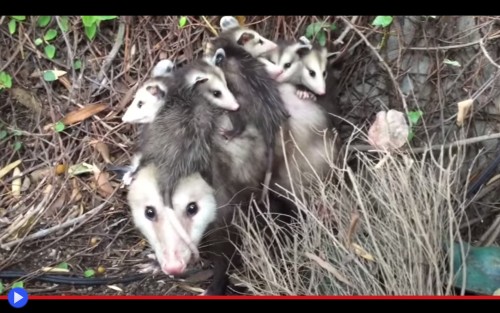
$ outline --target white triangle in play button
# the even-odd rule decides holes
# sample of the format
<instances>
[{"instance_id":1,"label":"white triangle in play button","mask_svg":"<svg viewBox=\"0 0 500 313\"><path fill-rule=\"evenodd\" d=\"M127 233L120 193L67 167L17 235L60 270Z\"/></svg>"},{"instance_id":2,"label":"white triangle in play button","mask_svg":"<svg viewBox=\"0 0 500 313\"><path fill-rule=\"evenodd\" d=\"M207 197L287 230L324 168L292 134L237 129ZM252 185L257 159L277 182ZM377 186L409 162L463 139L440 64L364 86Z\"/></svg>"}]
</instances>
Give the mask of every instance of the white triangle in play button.
<instances>
[{"instance_id":1,"label":"white triangle in play button","mask_svg":"<svg viewBox=\"0 0 500 313\"><path fill-rule=\"evenodd\" d=\"M14 303L18 303L17 302L23 299L23 296L22 296L16 292L14 292Z\"/></svg>"}]
</instances>

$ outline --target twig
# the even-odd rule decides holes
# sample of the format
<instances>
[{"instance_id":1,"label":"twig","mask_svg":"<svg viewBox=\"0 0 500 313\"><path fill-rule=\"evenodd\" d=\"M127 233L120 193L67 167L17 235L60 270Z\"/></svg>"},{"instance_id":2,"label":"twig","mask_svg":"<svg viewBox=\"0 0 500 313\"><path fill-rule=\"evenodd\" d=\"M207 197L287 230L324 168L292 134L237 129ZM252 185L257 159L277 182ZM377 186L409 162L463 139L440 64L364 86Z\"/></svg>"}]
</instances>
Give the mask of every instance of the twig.
<instances>
[{"instance_id":1,"label":"twig","mask_svg":"<svg viewBox=\"0 0 500 313\"><path fill-rule=\"evenodd\" d=\"M362 38L365 43L375 55L385 68L389 75L400 98L406 113L408 114L408 110L406 101L404 95L399 87L399 85L394 76L391 69L374 46L370 43L366 36L359 30L348 20L344 17L340 16L339 18L341 19L348 25Z\"/></svg>"},{"instance_id":2,"label":"twig","mask_svg":"<svg viewBox=\"0 0 500 313\"><path fill-rule=\"evenodd\" d=\"M492 244L493 243L500 232L500 214L498 215L497 215L494 221L490 227L488 229L481 237L478 244L481 246L488 246Z\"/></svg>"},{"instance_id":3,"label":"twig","mask_svg":"<svg viewBox=\"0 0 500 313\"><path fill-rule=\"evenodd\" d=\"M216 36L218 36L218 33L208 20L207 20L205 16L201 16L201 17L203 20L207 25L211 32Z\"/></svg>"},{"instance_id":4,"label":"twig","mask_svg":"<svg viewBox=\"0 0 500 313\"><path fill-rule=\"evenodd\" d=\"M492 134L486 135L476 137L459 140L446 144L439 144L433 145L429 147L418 147L413 149L409 148L413 153L421 153L430 150L439 150L443 148L448 148L461 145L467 145L488 140L500 139L500 133L496 133ZM355 150L360 151L377 151L373 146L369 145L353 145L348 148L351 151Z\"/></svg>"},{"instance_id":5,"label":"twig","mask_svg":"<svg viewBox=\"0 0 500 313\"><path fill-rule=\"evenodd\" d=\"M18 239L7 243L0 246L3 249L10 249L12 246L24 241L27 241L41 238L46 236L57 231L74 225L84 220L88 217L90 219L94 215L100 212L107 203L102 203L102 204L80 216L71 220L65 222L59 225L46 229L41 230L35 233L24 238ZM76 228L82 225L84 223L80 223L82 224L74 227Z\"/></svg>"},{"instance_id":6,"label":"twig","mask_svg":"<svg viewBox=\"0 0 500 313\"><path fill-rule=\"evenodd\" d=\"M115 42L112 49L106 58L97 77L96 81L100 83L98 91L102 88L102 84L101 83L107 71L108 70L119 51L123 43L124 39L125 30L126 26L124 22L120 21L119 27L115 41ZM96 89L94 86L94 90Z\"/></svg>"},{"instance_id":7,"label":"twig","mask_svg":"<svg viewBox=\"0 0 500 313\"><path fill-rule=\"evenodd\" d=\"M424 51L433 50L438 50L457 49L464 48L480 44L483 39L479 39L481 40L473 41L475 42L461 44L445 46L437 47L406 47L403 49L408 50L426 50ZM495 39L500 38L500 35L496 35L488 38L486 39Z\"/></svg>"},{"instance_id":8,"label":"twig","mask_svg":"<svg viewBox=\"0 0 500 313\"><path fill-rule=\"evenodd\" d=\"M484 45L484 42L482 38L479 42L481 49L486 58L490 61L490 63L500 69L500 65L497 64L491 57L487 51Z\"/></svg>"},{"instance_id":9,"label":"twig","mask_svg":"<svg viewBox=\"0 0 500 313\"><path fill-rule=\"evenodd\" d=\"M334 45L343 44L344 44L343 40L344 38L349 32L352 28L352 26L351 25L347 25L347 27L341 34L333 43ZM359 16L353 16L351 19L351 24L355 24Z\"/></svg>"}]
</instances>

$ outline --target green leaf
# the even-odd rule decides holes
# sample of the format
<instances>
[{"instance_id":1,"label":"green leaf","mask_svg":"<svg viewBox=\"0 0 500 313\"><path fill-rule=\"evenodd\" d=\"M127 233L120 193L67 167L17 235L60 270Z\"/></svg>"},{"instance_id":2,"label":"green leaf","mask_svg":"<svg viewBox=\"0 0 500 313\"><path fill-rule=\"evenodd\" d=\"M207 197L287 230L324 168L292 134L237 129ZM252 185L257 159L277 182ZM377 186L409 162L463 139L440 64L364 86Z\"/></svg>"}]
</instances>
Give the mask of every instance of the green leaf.
<instances>
[{"instance_id":1,"label":"green leaf","mask_svg":"<svg viewBox=\"0 0 500 313\"><path fill-rule=\"evenodd\" d=\"M67 32L69 29L69 18L66 16L61 16L59 19L61 25L60 25L63 32Z\"/></svg>"},{"instance_id":2,"label":"green leaf","mask_svg":"<svg viewBox=\"0 0 500 313\"><path fill-rule=\"evenodd\" d=\"M185 26L187 22L187 16L181 16L179 20L179 28L181 28Z\"/></svg>"},{"instance_id":3,"label":"green leaf","mask_svg":"<svg viewBox=\"0 0 500 313\"><path fill-rule=\"evenodd\" d=\"M93 277L95 275L95 271L92 269L88 269L84 272L84 276L87 278Z\"/></svg>"},{"instance_id":4,"label":"green leaf","mask_svg":"<svg viewBox=\"0 0 500 313\"><path fill-rule=\"evenodd\" d=\"M53 59L55 55L56 51L56 47L54 45L50 44L46 46L45 47L44 49L45 53L49 59Z\"/></svg>"},{"instance_id":5,"label":"green leaf","mask_svg":"<svg viewBox=\"0 0 500 313\"><path fill-rule=\"evenodd\" d=\"M389 26L392 22L393 21L393 17L391 16L377 16L372 23L373 26L378 26L385 27Z\"/></svg>"},{"instance_id":6,"label":"green leaf","mask_svg":"<svg viewBox=\"0 0 500 313\"><path fill-rule=\"evenodd\" d=\"M325 46L326 44L327 39L326 32L322 31L318 33L316 38L318 42L321 46Z\"/></svg>"},{"instance_id":7,"label":"green leaf","mask_svg":"<svg viewBox=\"0 0 500 313\"><path fill-rule=\"evenodd\" d=\"M7 89L12 87L12 77L7 73L3 71L1 72L0 73L0 89L2 89L7 88Z\"/></svg>"},{"instance_id":8,"label":"green leaf","mask_svg":"<svg viewBox=\"0 0 500 313\"><path fill-rule=\"evenodd\" d=\"M408 141L411 141L414 137L414 132L412 131L410 131L408 135Z\"/></svg>"},{"instance_id":9,"label":"green leaf","mask_svg":"<svg viewBox=\"0 0 500 313\"><path fill-rule=\"evenodd\" d=\"M85 27L89 27L95 24L97 20L95 16L81 16L83 24Z\"/></svg>"},{"instance_id":10,"label":"green leaf","mask_svg":"<svg viewBox=\"0 0 500 313\"><path fill-rule=\"evenodd\" d=\"M330 29L333 31L335 31L337 28L336 24L334 23L330 25Z\"/></svg>"},{"instance_id":11,"label":"green leaf","mask_svg":"<svg viewBox=\"0 0 500 313\"><path fill-rule=\"evenodd\" d=\"M74 69L77 70L81 69L82 62L80 61L82 60L75 60L74 64L73 65Z\"/></svg>"},{"instance_id":12,"label":"green leaf","mask_svg":"<svg viewBox=\"0 0 500 313\"><path fill-rule=\"evenodd\" d=\"M42 44L43 42L44 41L40 38L36 38L34 42L36 46L38 46Z\"/></svg>"},{"instance_id":13,"label":"green leaf","mask_svg":"<svg viewBox=\"0 0 500 313\"><path fill-rule=\"evenodd\" d=\"M68 268L68 263L64 262L60 263L60 264L56 266L56 268L65 269L67 270Z\"/></svg>"},{"instance_id":14,"label":"green leaf","mask_svg":"<svg viewBox=\"0 0 500 313\"><path fill-rule=\"evenodd\" d=\"M22 142L18 141L15 142L13 147L14 151L16 151L20 150L22 146Z\"/></svg>"},{"instance_id":15,"label":"green leaf","mask_svg":"<svg viewBox=\"0 0 500 313\"><path fill-rule=\"evenodd\" d=\"M93 40L95 37L97 30L97 26L96 24L91 24L93 25L89 26L90 27L85 26L84 30L89 40Z\"/></svg>"},{"instance_id":16,"label":"green leaf","mask_svg":"<svg viewBox=\"0 0 500 313\"><path fill-rule=\"evenodd\" d=\"M104 21L107 20L112 20L117 18L119 16L95 16L96 20Z\"/></svg>"},{"instance_id":17,"label":"green leaf","mask_svg":"<svg viewBox=\"0 0 500 313\"><path fill-rule=\"evenodd\" d=\"M63 122L59 121L55 124L54 128L56 132L60 132L64 131L65 127L65 124Z\"/></svg>"},{"instance_id":18,"label":"green leaf","mask_svg":"<svg viewBox=\"0 0 500 313\"><path fill-rule=\"evenodd\" d=\"M6 130L1 130L0 133L0 140L1 140L7 137L8 133Z\"/></svg>"},{"instance_id":19,"label":"green leaf","mask_svg":"<svg viewBox=\"0 0 500 313\"><path fill-rule=\"evenodd\" d=\"M408 118L410 122L411 125L416 125L420 119L423 114L424 113L420 110L416 111L414 111L408 112Z\"/></svg>"},{"instance_id":20,"label":"green leaf","mask_svg":"<svg viewBox=\"0 0 500 313\"><path fill-rule=\"evenodd\" d=\"M58 79L56 74L51 70L46 70L48 71L44 71L43 76L44 80L50 82L50 81L54 81Z\"/></svg>"},{"instance_id":21,"label":"green leaf","mask_svg":"<svg viewBox=\"0 0 500 313\"><path fill-rule=\"evenodd\" d=\"M47 31L44 36L44 40L47 41L53 40L57 35L57 31L54 29L51 29L47 30Z\"/></svg>"},{"instance_id":22,"label":"green leaf","mask_svg":"<svg viewBox=\"0 0 500 313\"><path fill-rule=\"evenodd\" d=\"M45 27L49 24L51 20L51 16L40 16L38 19L37 23L39 27Z\"/></svg>"},{"instance_id":23,"label":"green leaf","mask_svg":"<svg viewBox=\"0 0 500 313\"><path fill-rule=\"evenodd\" d=\"M4 286L0 280L0 294L2 294L3 293L5 288L4 287Z\"/></svg>"},{"instance_id":24,"label":"green leaf","mask_svg":"<svg viewBox=\"0 0 500 313\"><path fill-rule=\"evenodd\" d=\"M20 282L17 282L13 284L12 284L11 288L24 288L24 284L23 281L18 281Z\"/></svg>"},{"instance_id":25,"label":"green leaf","mask_svg":"<svg viewBox=\"0 0 500 313\"><path fill-rule=\"evenodd\" d=\"M10 16L14 19L20 21L24 21L26 18L26 16Z\"/></svg>"},{"instance_id":26,"label":"green leaf","mask_svg":"<svg viewBox=\"0 0 500 313\"><path fill-rule=\"evenodd\" d=\"M12 19L11 19L8 24L9 32L11 35L15 33L17 25L17 24L16 20Z\"/></svg>"}]
</instances>

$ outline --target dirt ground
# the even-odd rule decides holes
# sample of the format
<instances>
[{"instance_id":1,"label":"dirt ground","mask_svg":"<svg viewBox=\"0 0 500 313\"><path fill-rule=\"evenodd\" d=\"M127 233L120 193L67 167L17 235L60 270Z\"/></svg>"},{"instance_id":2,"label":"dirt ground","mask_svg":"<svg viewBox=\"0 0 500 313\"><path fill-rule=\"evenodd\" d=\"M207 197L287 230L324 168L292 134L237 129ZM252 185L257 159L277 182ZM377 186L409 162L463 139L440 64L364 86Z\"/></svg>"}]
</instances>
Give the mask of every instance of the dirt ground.
<instances>
[{"instance_id":1,"label":"dirt ground","mask_svg":"<svg viewBox=\"0 0 500 313\"><path fill-rule=\"evenodd\" d=\"M184 281L174 281L162 274L152 277L145 275L129 282L104 282L97 286L62 284L41 281L43 268L66 264L69 272L51 275L74 276L76 281L85 280L84 273L91 268L100 278L133 277L144 264L155 264L148 256L153 253L131 222L123 187L106 169L107 164L128 165L135 143L138 127L121 123L120 119L138 86L147 78L152 68L160 59L169 58L182 63L199 55L203 41L219 30L219 16L189 16L185 26L179 27L179 17L121 17L100 22L94 39L89 40L80 16L69 18L66 33L60 29L64 19L52 17L47 25L41 26L37 16L16 21L15 33L11 34L14 17L2 16L0 20L0 71L11 75L11 86L0 91L0 169L20 159L17 167L21 173L12 170L0 179L0 279L5 289L16 280L22 281L29 294L116 294L138 295L197 294L205 287L211 273L207 264ZM448 143L460 139L497 133L500 119L499 64L499 18L487 16L415 16L395 17L388 28L376 27L372 24L376 16L314 16L294 17L272 16L246 16L239 19L271 40L296 38L306 34L311 24L324 21L337 27L325 27L325 42L330 52L339 52L346 57L337 71L341 116L346 119L339 131L347 139L356 127L366 129L378 111L389 109L423 111L422 119L415 127L414 147L423 146L432 138L432 144ZM470 226L472 242L480 244L499 244L498 235L483 236L490 229L494 230L500 206L493 195L500 190L496 181L490 186L491 191L477 199L464 226ZM498 140L479 140L469 146L473 177L482 171L498 153ZM474 99L471 117L462 128L456 126L457 102ZM21 190L18 196L12 194L12 184L21 175ZM27 276L11 279L14 271L23 271ZM48 79L46 71L56 71L57 80ZM46 52L50 44L56 49L52 59ZM48 40L48 29L57 30L57 35ZM65 121L65 129L58 131L58 121ZM85 112L74 113L84 107L90 108L84 120ZM74 169L88 172L73 175Z\"/></svg>"}]
</instances>

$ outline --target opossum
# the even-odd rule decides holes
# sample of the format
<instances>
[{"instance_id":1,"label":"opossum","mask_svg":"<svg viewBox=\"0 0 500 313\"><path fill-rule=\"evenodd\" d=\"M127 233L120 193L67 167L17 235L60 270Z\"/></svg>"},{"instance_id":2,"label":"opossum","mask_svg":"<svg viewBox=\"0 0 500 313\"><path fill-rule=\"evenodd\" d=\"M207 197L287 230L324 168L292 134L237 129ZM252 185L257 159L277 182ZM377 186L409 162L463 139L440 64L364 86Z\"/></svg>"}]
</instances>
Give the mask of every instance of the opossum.
<instances>
[{"instance_id":1,"label":"opossum","mask_svg":"<svg viewBox=\"0 0 500 313\"><path fill-rule=\"evenodd\" d=\"M180 178L170 194L161 193L161 184L166 179L154 163L150 163L140 168L135 174L135 178L130 186L127 198L136 227L143 233L154 250L162 270L168 275L181 275L191 262L197 260L199 253L206 253L214 265L213 281L202 295L225 295L229 282L227 270L232 266L237 266L241 261L234 246L240 242L232 221L234 214L246 214L250 204L252 190L242 190L245 186L233 180L231 173L226 170L231 167L226 164L233 157L227 151L215 149L213 159L213 183L209 184L200 173L192 173ZM288 208L279 200L270 195L271 204L270 211L282 214L282 220L286 225L290 220L283 217L290 214ZM247 167L251 167L252 155L249 151L245 158ZM242 148L252 150L251 146ZM165 136L172 136L168 132ZM239 209L234 206L240 205ZM173 164L175 160L170 159Z\"/></svg>"},{"instance_id":2,"label":"opossum","mask_svg":"<svg viewBox=\"0 0 500 313\"><path fill-rule=\"evenodd\" d=\"M241 109L236 112L229 112L227 116L231 123L232 129L222 129L221 134L229 141L236 139L251 125L257 129L266 142L266 152L267 168L266 175L262 184L264 188L261 199L263 200L267 194L267 186L270 181L274 155L275 137L280 128L287 119L289 115L285 108L277 88L277 84L266 70L264 63L252 56L265 53L262 51L250 53L243 48L245 41L241 39L247 32L242 32L239 37L220 35L205 46L205 57L211 57L213 51L222 47L226 53L225 57L217 60L216 64L223 69L229 88L241 105ZM271 46L267 53L275 47Z\"/></svg>"},{"instance_id":3,"label":"opossum","mask_svg":"<svg viewBox=\"0 0 500 313\"><path fill-rule=\"evenodd\" d=\"M301 186L306 188L312 184L315 179L324 179L330 170L329 161L336 163L341 143L336 130L332 126L326 110L310 98L300 97L296 84L302 84L311 89L318 94L324 94L325 85L323 72L327 62L326 50L300 42L281 47L268 56L274 64L283 65L284 73L278 77L280 94L290 115L284 130L284 143L279 137L276 149L277 161L275 165L278 169L271 184L273 188L277 184L289 191L295 191ZM321 74L313 76L312 72Z\"/></svg>"},{"instance_id":4,"label":"opossum","mask_svg":"<svg viewBox=\"0 0 500 313\"><path fill-rule=\"evenodd\" d=\"M151 77L139 88L135 95L133 100L122 117L122 121L126 123L137 123L141 124L146 123L151 123L160 107L164 104L169 84L171 85L173 76L172 74L175 66L171 60L165 59L157 63L153 69Z\"/></svg>"}]
</instances>

